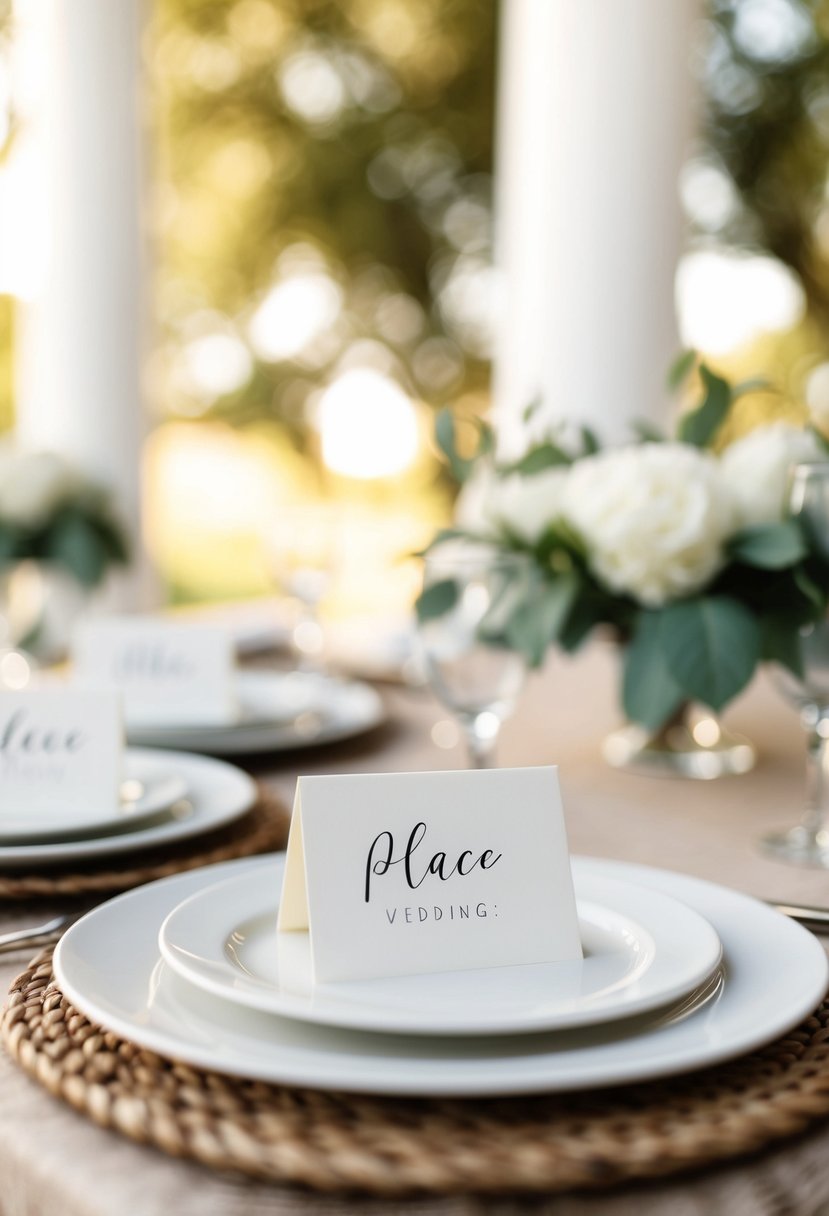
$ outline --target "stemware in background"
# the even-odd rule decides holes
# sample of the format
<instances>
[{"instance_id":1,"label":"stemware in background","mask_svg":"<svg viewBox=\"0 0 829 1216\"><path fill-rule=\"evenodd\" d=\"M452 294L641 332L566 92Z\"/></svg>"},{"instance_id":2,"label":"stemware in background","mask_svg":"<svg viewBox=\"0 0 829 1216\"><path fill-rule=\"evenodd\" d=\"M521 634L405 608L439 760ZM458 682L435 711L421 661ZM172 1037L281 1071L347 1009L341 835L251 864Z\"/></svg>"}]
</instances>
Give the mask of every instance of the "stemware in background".
<instances>
[{"instance_id":1,"label":"stemware in background","mask_svg":"<svg viewBox=\"0 0 829 1216\"><path fill-rule=\"evenodd\" d=\"M786 669L775 669L775 680L781 691L798 707L807 737L808 788L806 808L800 824L764 838L764 848L779 858L791 862L829 867L829 620L825 619L801 629L802 680ZM789 499L790 515L799 520L814 550L829 558L829 463L799 463L792 471Z\"/></svg>"},{"instance_id":2,"label":"stemware in background","mask_svg":"<svg viewBox=\"0 0 829 1216\"><path fill-rule=\"evenodd\" d=\"M13 574L0 571L0 691L21 691L31 684L36 671L36 660L20 644L18 640L23 633L12 609L11 589Z\"/></svg>"},{"instance_id":3,"label":"stemware in background","mask_svg":"<svg viewBox=\"0 0 829 1216\"><path fill-rule=\"evenodd\" d=\"M502 627L517 598L525 593L533 572L528 561L523 555L500 553L485 546L453 543L431 551L424 560L424 591L438 609L443 599L447 609L420 620L419 635L426 675L437 698L458 718L466 737L471 767L491 767L502 722L512 713L527 672L523 656L503 645Z\"/></svg>"},{"instance_id":4,"label":"stemware in background","mask_svg":"<svg viewBox=\"0 0 829 1216\"><path fill-rule=\"evenodd\" d=\"M295 603L296 613L291 632L291 642L300 672L322 673L325 636L320 617L320 608L329 592L333 579L336 554L336 525L332 508L325 504L289 508L278 518L272 520L265 539L271 573L280 591Z\"/></svg>"}]
</instances>

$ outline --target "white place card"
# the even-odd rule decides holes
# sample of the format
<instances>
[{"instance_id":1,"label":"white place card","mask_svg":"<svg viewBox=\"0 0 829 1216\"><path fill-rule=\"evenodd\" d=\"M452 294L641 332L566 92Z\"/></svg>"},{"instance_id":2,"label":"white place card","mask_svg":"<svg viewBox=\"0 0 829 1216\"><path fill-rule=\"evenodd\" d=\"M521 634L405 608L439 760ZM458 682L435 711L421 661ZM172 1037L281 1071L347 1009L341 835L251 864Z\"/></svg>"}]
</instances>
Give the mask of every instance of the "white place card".
<instances>
[{"instance_id":1,"label":"white place card","mask_svg":"<svg viewBox=\"0 0 829 1216\"><path fill-rule=\"evenodd\" d=\"M84 690L64 688L13 692L0 690L0 830L4 814L18 821L25 816L50 813L112 816L119 804L123 738L118 690Z\"/></svg>"},{"instance_id":2,"label":"white place card","mask_svg":"<svg viewBox=\"0 0 829 1216\"><path fill-rule=\"evenodd\" d=\"M72 652L75 679L82 685L114 684L122 690L125 719L128 725L222 725L235 721L239 715L235 691L235 654L232 635L224 628L209 625L169 622L156 618L121 617L87 622L74 633Z\"/></svg>"},{"instance_id":3,"label":"white place card","mask_svg":"<svg viewBox=\"0 0 829 1216\"><path fill-rule=\"evenodd\" d=\"M278 920L279 932L309 930L315 981L320 982L570 960L583 957L556 768L536 768L397 774L299 777L297 785Z\"/></svg>"}]
</instances>

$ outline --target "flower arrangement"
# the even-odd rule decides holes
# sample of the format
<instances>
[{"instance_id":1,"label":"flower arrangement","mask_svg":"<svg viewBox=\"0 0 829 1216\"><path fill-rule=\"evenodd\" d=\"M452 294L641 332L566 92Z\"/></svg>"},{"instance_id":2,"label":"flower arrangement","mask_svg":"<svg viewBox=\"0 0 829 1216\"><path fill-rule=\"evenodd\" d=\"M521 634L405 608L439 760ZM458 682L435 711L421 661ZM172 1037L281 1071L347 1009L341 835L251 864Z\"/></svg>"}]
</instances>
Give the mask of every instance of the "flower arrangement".
<instances>
[{"instance_id":1,"label":"flower arrangement","mask_svg":"<svg viewBox=\"0 0 829 1216\"><path fill-rule=\"evenodd\" d=\"M64 569L85 587L93 587L100 583L110 565L127 562L129 556L126 535L115 514L108 491L99 484L82 476L67 462L55 454L44 452L23 453L8 445L0 447L0 569L28 559L56 564Z\"/></svg>"},{"instance_id":2,"label":"flower arrangement","mask_svg":"<svg viewBox=\"0 0 829 1216\"><path fill-rule=\"evenodd\" d=\"M551 644L573 652L597 626L609 627L624 647L622 698L627 717L656 732L691 700L718 711L746 686L761 661L776 661L801 676L800 629L824 615L829 597L829 555L816 552L796 519L785 517L789 467L796 462L829 460L829 445L816 428L781 422L761 426L723 447L722 435L737 398L752 385L733 386L687 351L672 378L677 386L696 368L702 390L699 402L681 417L673 440L641 427L634 443L603 451L592 431L582 428L567 440L557 433L540 438L518 462L499 463L491 430L481 423L475 456L459 455L454 418L444 411L437 419L437 441L462 488L457 507L457 526L437 535L434 545L463 537L531 555L531 578L491 618L488 640L522 652L531 666L539 666ZM433 583L417 602L421 621L442 614L455 606L457 588Z\"/></svg>"}]
</instances>

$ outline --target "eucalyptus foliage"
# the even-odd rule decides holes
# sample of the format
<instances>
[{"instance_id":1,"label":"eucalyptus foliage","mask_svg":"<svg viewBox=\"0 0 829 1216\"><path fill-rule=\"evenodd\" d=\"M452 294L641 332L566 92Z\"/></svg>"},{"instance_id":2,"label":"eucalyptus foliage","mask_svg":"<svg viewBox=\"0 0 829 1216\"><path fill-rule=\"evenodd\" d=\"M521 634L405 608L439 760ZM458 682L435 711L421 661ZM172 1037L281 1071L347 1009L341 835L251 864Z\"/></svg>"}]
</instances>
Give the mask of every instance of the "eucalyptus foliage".
<instances>
[{"instance_id":1,"label":"eucalyptus foliage","mask_svg":"<svg viewBox=\"0 0 829 1216\"><path fill-rule=\"evenodd\" d=\"M25 522L0 515L0 571L20 561L29 559L54 564L64 569L83 586L91 588L98 585L112 565L125 564L129 559L129 546L126 534L114 512L108 496L96 486L84 486L70 491L52 505L48 512L35 521Z\"/></svg>"},{"instance_id":2,"label":"eucalyptus foliage","mask_svg":"<svg viewBox=\"0 0 829 1216\"><path fill-rule=\"evenodd\" d=\"M728 539L724 562L707 585L694 594L653 607L607 589L594 574L585 541L560 520L552 519L533 544L501 526L476 533L454 530L437 535L434 545L462 537L528 553L535 577L492 642L520 651L532 667L539 667L551 645L575 652L597 627L609 628L623 647L622 701L628 717L656 731L691 699L718 711L746 687L761 661L776 661L801 676L800 630L825 615L829 598L829 559L813 550L796 518L742 529ZM547 438L533 446L520 461L502 465L492 459L493 439L484 427L473 456L458 454L455 421L446 413L438 419L438 442L454 475L463 481L486 459L496 478L517 473L528 478L555 466L567 466L597 451L596 436L582 431L575 444ZM677 384L697 369L702 392L695 407L681 415L677 439L702 449L714 448L736 399L748 386L733 386L690 353L677 364L674 379ZM451 611L457 599L457 588L450 581L429 587L417 604L421 620ZM637 442L657 442L660 437L650 430L637 436Z\"/></svg>"}]
</instances>

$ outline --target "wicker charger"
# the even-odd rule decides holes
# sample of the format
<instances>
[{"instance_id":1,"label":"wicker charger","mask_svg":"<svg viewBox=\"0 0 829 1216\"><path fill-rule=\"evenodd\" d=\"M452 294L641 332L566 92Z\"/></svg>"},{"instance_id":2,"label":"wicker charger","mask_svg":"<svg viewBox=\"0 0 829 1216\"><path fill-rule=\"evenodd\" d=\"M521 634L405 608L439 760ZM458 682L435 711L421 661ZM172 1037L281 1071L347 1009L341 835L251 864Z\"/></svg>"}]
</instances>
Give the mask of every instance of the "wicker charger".
<instances>
[{"instance_id":1,"label":"wicker charger","mask_svg":"<svg viewBox=\"0 0 829 1216\"><path fill-rule=\"evenodd\" d=\"M234 1079L168 1061L95 1026L69 1004L55 984L48 951L14 982L0 1025L0 1035L13 1059L50 1091L99 1124L173 1155L272 1182L300 1184L317 1190L359 1192L387 1198L418 1194L499 1193L549 1193L659 1177L744 1154L797 1132L829 1111L829 1001L792 1033L762 1051L688 1077L603 1092L481 1101L390 1099L292 1089Z\"/></svg>"},{"instance_id":2,"label":"wicker charger","mask_svg":"<svg viewBox=\"0 0 829 1216\"><path fill-rule=\"evenodd\" d=\"M245 816L213 831L172 844L86 862L78 869L50 867L37 872L0 873L0 899L19 899L112 894L161 878L211 864L284 848L291 814L281 800L264 786L259 783L257 803Z\"/></svg>"}]
</instances>

